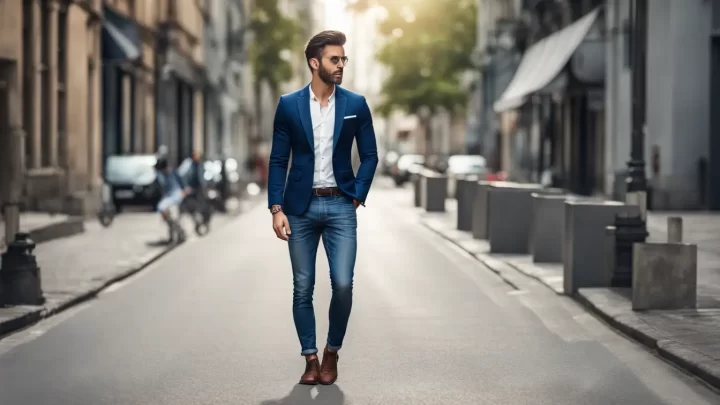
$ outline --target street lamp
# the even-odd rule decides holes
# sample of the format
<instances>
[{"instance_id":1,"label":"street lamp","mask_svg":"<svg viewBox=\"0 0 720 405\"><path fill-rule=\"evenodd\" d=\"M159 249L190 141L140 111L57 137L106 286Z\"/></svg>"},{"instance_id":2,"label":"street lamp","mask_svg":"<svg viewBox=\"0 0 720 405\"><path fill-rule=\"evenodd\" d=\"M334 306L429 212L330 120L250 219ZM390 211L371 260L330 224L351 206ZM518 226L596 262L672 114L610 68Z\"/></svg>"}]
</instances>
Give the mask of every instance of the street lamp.
<instances>
[{"instance_id":1,"label":"street lamp","mask_svg":"<svg viewBox=\"0 0 720 405\"><path fill-rule=\"evenodd\" d=\"M431 124L430 120L431 114L431 109L427 106L423 105L423 106L419 108L418 113L424 132L425 136L425 164L426 166L429 162L431 154L432 134Z\"/></svg>"},{"instance_id":2,"label":"street lamp","mask_svg":"<svg viewBox=\"0 0 720 405\"><path fill-rule=\"evenodd\" d=\"M172 162L174 162L174 152L169 150L166 145L174 145L170 140L170 133L175 133L171 115L170 106L173 105L173 93L171 87L173 83L172 81L174 70L171 64L165 63L160 70L160 84L161 94L160 101L162 106L159 117L160 123L160 132L156 140L157 144L164 146L166 151L165 156Z\"/></svg>"},{"instance_id":3,"label":"street lamp","mask_svg":"<svg viewBox=\"0 0 720 405\"><path fill-rule=\"evenodd\" d=\"M615 221L616 242L615 266L611 280L611 287L632 287L632 252L634 243L641 243L645 241L648 235L646 225L647 199L647 182L645 170L644 151L644 143L646 111L646 59L648 0L636 0L630 3L631 14L634 18L634 26L632 42L633 52L631 79L632 83L632 115L631 156L627 164L628 168L628 175L626 179L626 204L635 205L639 208L639 215L617 215Z\"/></svg>"}]
</instances>

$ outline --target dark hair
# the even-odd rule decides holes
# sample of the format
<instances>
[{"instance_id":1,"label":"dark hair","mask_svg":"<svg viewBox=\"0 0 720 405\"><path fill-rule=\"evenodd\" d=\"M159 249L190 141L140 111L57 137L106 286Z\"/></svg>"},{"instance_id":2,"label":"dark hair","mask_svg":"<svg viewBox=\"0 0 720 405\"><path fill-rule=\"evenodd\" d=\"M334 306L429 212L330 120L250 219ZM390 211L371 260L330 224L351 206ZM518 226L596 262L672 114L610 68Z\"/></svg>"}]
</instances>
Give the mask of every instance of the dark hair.
<instances>
[{"instance_id":1,"label":"dark hair","mask_svg":"<svg viewBox=\"0 0 720 405\"><path fill-rule=\"evenodd\" d=\"M154 166L156 170L165 170L168 166L168 162L166 158L164 157L158 157Z\"/></svg>"},{"instance_id":2,"label":"dark hair","mask_svg":"<svg viewBox=\"0 0 720 405\"><path fill-rule=\"evenodd\" d=\"M319 33L312 37L305 48L305 53L307 64L312 72L312 67L309 62L310 59L315 58L319 60L321 59L323 49L328 45L339 46L344 46L346 42L346 35L342 32L331 30L327 30Z\"/></svg>"}]
</instances>

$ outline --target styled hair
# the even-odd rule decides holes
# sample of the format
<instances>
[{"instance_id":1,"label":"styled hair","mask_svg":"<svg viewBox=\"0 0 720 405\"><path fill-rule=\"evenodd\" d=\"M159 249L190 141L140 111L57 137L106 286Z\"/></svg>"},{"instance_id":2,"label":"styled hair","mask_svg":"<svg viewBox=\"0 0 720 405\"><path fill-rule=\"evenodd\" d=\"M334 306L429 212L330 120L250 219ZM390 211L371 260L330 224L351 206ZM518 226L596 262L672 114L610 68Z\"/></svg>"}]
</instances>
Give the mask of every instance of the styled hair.
<instances>
[{"instance_id":1,"label":"styled hair","mask_svg":"<svg viewBox=\"0 0 720 405\"><path fill-rule=\"evenodd\" d=\"M306 60L309 68L312 72L312 67L309 61L310 59L315 58L319 60L321 59L324 48L329 45L334 46L344 46L346 42L346 35L342 32L331 30L327 30L319 33L312 37L306 46L305 51Z\"/></svg>"}]
</instances>

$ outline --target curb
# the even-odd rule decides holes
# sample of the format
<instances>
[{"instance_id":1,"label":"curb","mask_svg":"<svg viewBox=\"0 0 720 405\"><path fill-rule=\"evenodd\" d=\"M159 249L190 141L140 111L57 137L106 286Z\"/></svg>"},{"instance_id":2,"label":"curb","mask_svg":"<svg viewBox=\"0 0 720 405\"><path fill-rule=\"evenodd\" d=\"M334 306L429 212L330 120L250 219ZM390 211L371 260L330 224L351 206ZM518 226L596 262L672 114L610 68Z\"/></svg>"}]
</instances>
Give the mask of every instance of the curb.
<instances>
[{"instance_id":1,"label":"curb","mask_svg":"<svg viewBox=\"0 0 720 405\"><path fill-rule=\"evenodd\" d=\"M469 250L460 244L456 243L453 239L449 237L442 232L437 230L425 222L421 220L422 225L437 235L450 242L457 247L471 256L477 261L486 267L490 271L498 276L506 283L516 290L520 290L521 289L515 281L506 274L507 270L503 271L500 267L508 267L517 271L514 267L507 263L493 258L483 259L479 257L480 255ZM489 264L490 262L494 262L494 264Z\"/></svg>"},{"instance_id":2,"label":"curb","mask_svg":"<svg viewBox=\"0 0 720 405\"><path fill-rule=\"evenodd\" d=\"M482 259L442 232L434 228L421 219L421 224L431 231L452 243L475 258L479 262L508 283L513 284L501 270L496 268L490 261L502 263L527 277L534 279L550 289L558 295L572 298L613 328L639 343L654 351L662 358L676 367L698 378L716 390L720 390L720 366L713 370L711 364L713 360L675 341L661 337L657 337L654 329L648 326L641 320L632 314L626 314L612 315L595 305L581 293L570 295L558 293L540 279L521 270L514 265L497 259L487 260Z\"/></svg>"},{"instance_id":3,"label":"curb","mask_svg":"<svg viewBox=\"0 0 720 405\"><path fill-rule=\"evenodd\" d=\"M141 271L155 262L180 245L175 245L166 248L159 252L150 254L138 265L113 276L94 287L80 294L59 303L53 303L40 307L25 314L19 317L10 319L0 323L0 340L6 336L28 327L42 320L64 311L81 303L89 300L95 297L111 285L127 278Z\"/></svg>"},{"instance_id":4,"label":"curb","mask_svg":"<svg viewBox=\"0 0 720 405\"><path fill-rule=\"evenodd\" d=\"M141 263L127 270L121 272L113 276L85 292L72 297L59 303L50 303L30 311L20 316L9 319L5 321L0 321L0 340L10 335L33 325L42 320L62 312L70 308L94 298L110 286L126 279L142 271L172 251L185 244L169 246L160 251L147 254L141 261ZM262 201L262 197L249 199L251 207L245 210L239 208L225 214L227 216L227 220L223 226L236 219L246 212L251 210Z\"/></svg>"},{"instance_id":5,"label":"curb","mask_svg":"<svg viewBox=\"0 0 720 405\"><path fill-rule=\"evenodd\" d=\"M621 314L614 316L593 303L580 292L572 297L612 327L639 343L656 352L659 356L675 366L702 380L716 390L720 390L720 368L716 364L714 371L711 365L714 361L710 358L692 350L686 346L673 340L663 337L652 328L646 325L642 321L632 314Z\"/></svg>"}]
</instances>

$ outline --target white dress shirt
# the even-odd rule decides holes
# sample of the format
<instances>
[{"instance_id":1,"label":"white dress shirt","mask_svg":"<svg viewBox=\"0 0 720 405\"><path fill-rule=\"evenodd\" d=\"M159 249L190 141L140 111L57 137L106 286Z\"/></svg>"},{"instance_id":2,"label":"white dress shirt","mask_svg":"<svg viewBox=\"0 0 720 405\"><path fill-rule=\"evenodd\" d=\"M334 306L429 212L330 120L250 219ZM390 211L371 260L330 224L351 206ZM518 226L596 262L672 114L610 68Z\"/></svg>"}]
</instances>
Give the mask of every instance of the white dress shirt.
<instances>
[{"instance_id":1,"label":"white dress shirt","mask_svg":"<svg viewBox=\"0 0 720 405\"><path fill-rule=\"evenodd\" d=\"M312 122L314 141L315 164L314 169L313 188L330 187L335 187L337 186L333 171L332 161L333 147L333 138L335 122L335 91L330 95L327 106L321 107L320 101L314 94L310 87L310 110Z\"/></svg>"}]
</instances>

